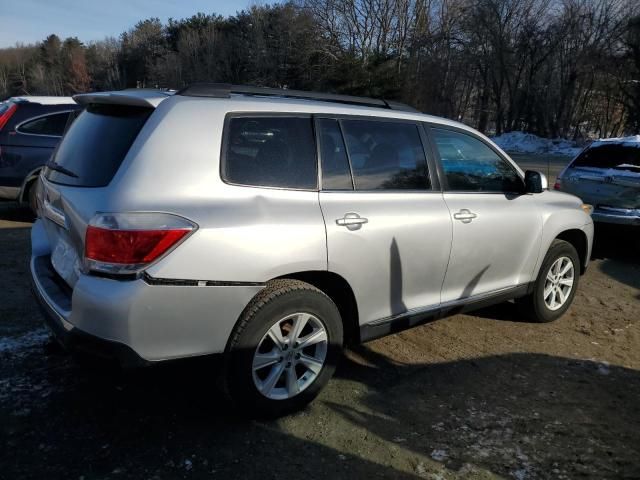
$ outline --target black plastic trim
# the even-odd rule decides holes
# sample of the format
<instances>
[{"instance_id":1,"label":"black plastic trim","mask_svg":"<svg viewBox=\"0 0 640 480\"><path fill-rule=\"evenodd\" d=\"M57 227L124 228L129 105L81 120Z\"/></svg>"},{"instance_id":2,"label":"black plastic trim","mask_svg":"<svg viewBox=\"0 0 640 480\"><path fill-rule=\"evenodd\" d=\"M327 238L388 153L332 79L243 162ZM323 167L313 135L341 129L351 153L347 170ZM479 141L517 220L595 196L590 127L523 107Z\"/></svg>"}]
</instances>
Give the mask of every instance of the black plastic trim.
<instances>
[{"instance_id":1,"label":"black plastic trim","mask_svg":"<svg viewBox=\"0 0 640 480\"><path fill-rule=\"evenodd\" d=\"M360 342L365 342L398 332L442 318L482 308L524 296L531 293L534 283L528 283L494 293L473 297L445 304L440 306L411 310L398 315L374 321L360 326Z\"/></svg>"},{"instance_id":2,"label":"black plastic trim","mask_svg":"<svg viewBox=\"0 0 640 480\"><path fill-rule=\"evenodd\" d=\"M416 109L400 102L364 97L326 93L295 90L253 86L245 85L235 85L223 83L196 83L179 90L175 95L198 97L221 98L230 98L231 94L237 94L259 96L270 96L286 98L295 98L307 100L314 100L362 106L383 108L393 110L419 113Z\"/></svg>"},{"instance_id":3,"label":"black plastic trim","mask_svg":"<svg viewBox=\"0 0 640 480\"><path fill-rule=\"evenodd\" d=\"M251 282L229 281L202 280L184 279L179 279L161 278L153 277L146 272L145 271L142 277L146 284L157 286L206 286L227 287L256 286L263 287L267 284L263 282Z\"/></svg>"}]
</instances>

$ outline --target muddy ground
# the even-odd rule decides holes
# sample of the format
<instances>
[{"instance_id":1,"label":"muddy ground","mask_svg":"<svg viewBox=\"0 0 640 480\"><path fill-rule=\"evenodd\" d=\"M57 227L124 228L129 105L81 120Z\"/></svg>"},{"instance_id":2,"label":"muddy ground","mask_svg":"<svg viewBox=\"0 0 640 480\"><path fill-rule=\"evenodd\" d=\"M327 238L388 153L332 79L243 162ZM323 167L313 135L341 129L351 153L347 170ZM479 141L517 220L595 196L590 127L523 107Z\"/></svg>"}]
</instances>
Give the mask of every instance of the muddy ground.
<instances>
[{"instance_id":1,"label":"muddy ground","mask_svg":"<svg viewBox=\"0 0 640 480\"><path fill-rule=\"evenodd\" d=\"M79 365L48 342L39 312L30 294L27 269L29 226L26 213L7 204L0 208L0 479L87 479L247 478L251 479L344 478L514 479L640 478L640 235L631 229L597 229L595 254L570 311L556 323L540 325L523 322L511 303L439 321L347 351L329 388L304 412L275 421L253 421L236 414L215 389L211 361L197 361L126 374L100 365Z\"/></svg>"}]
</instances>

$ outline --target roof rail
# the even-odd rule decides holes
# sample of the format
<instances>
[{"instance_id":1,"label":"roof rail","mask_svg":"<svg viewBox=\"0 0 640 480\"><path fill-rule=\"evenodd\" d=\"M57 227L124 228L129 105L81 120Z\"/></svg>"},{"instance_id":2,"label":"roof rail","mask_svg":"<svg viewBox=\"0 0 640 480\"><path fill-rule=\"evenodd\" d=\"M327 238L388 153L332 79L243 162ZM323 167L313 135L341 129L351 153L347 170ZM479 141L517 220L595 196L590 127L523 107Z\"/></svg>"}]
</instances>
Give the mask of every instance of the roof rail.
<instances>
[{"instance_id":1,"label":"roof rail","mask_svg":"<svg viewBox=\"0 0 640 480\"><path fill-rule=\"evenodd\" d=\"M220 98L230 98L231 94L236 94L260 96L274 96L286 98L295 98L309 100L315 100L363 106L383 108L401 111L414 112L419 111L408 105L398 102L372 98L337 94L275 88L240 85L235 85L223 83L197 83L188 86L176 92L176 95L199 97Z\"/></svg>"}]
</instances>

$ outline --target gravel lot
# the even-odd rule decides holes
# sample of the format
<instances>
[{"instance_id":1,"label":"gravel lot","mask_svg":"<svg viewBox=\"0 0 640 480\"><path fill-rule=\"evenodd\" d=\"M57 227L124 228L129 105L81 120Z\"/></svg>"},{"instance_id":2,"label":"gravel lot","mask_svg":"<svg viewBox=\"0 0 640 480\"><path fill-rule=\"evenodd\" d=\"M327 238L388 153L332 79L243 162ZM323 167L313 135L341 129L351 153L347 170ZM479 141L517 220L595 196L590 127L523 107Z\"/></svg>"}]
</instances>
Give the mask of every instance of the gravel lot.
<instances>
[{"instance_id":1,"label":"gravel lot","mask_svg":"<svg viewBox=\"0 0 640 480\"><path fill-rule=\"evenodd\" d=\"M355 348L345 354L334 380L307 411L276 421L250 421L235 413L214 388L214 363L208 360L182 362L166 367L126 373L100 365L78 364L50 343L30 291L27 270L29 223L26 213L6 203L0 210L0 478L131 479L202 478L425 478L433 479L640 478L640 232L627 229L598 229L595 253L570 312L557 322L543 325L524 323L510 303L436 322Z\"/></svg>"}]
</instances>

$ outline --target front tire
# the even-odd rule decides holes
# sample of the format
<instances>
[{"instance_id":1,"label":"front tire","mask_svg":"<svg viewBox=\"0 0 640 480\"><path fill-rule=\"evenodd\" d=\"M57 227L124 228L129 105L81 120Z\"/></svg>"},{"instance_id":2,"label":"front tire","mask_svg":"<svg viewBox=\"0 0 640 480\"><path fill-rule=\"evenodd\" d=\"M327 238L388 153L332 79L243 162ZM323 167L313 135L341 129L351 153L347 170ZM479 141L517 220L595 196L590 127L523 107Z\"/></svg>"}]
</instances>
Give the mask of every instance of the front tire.
<instances>
[{"instance_id":1,"label":"front tire","mask_svg":"<svg viewBox=\"0 0 640 480\"><path fill-rule=\"evenodd\" d=\"M551 245L542 264L531 294L518 300L517 302L522 312L533 321L543 323L554 321L563 315L569 308L574 298L578 285L580 269L580 262L578 254L574 246L565 241L556 239Z\"/></svg>"},{"instance_id":2,"label":"front tire","mask_svg":"<svg viewBox=\"0 0 640 480\"><path fill-rule=\"evenodd\" d=\"M301 409L314 399L332 376L341 353L343 338L342 320L334 302L320 290L309 284L298 280L283 279L270 282L246 307L231 336L225 357L224 384L234 404L241 406L252 415L278 416Z\"/></svg>"}]
</instances>

